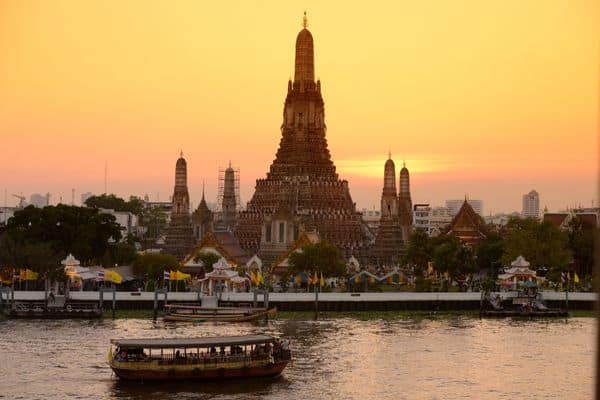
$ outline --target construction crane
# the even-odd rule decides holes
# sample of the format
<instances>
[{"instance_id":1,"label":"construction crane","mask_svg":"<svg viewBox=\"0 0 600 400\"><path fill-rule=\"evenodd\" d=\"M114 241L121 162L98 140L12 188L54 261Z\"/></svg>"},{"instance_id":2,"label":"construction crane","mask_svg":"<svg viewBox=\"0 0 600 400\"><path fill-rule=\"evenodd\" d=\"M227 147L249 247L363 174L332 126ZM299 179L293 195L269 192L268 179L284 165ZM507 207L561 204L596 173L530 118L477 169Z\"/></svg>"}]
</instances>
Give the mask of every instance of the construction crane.
<instances>
[{"instance_id":1,"label":"construction crane","mask_svg":"<svg viewBox=\"0 0 600 400\"><path fill-rule=\"evenodd\" d=\"M24 208L25 206L25 199L27 198L21 195L13 194L11 195L19 199L18 209L19 208Z\"/></svg>"}]
</instances>

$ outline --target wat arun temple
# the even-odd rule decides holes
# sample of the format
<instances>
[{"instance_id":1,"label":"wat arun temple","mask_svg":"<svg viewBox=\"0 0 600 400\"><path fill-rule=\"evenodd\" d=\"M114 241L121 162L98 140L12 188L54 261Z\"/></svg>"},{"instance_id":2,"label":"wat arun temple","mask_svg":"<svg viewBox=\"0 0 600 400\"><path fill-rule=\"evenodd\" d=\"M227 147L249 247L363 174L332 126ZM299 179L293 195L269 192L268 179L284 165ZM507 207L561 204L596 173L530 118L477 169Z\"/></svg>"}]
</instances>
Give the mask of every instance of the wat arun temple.
<instances>
[{"instance_id":1,"label":"wat arun temple","mask_svg":"<svg viewBox=\"0 0 600 400\"><path fill-rule=\"evenodd\" d=\"M305 18L304 27L297 36L294 79L289 81L283 112L280 145L265 179L257 180L254 194L245 211L241 213L235 233L242 247L251 252L260 254L261 245L280 240L282 228L284 241L295 237L298 231L317 231L322 239L331 242L348 255L361 250L366 240L361 221L361 214L357 212L349 190L348 182L339 178L327 145L325 113L320 81L315 81L313 36L307 28Z\"/></svg>"},{"instance_id":2,"label":"wat arun temple","mask_svg":"<svg viewBox=\"0 0 600 400\"><path fill-rule=\"evenodd\" d=\"M321 82L315 79L313 36L308 29L305 14L302 29L296 37L294 78L288 81L279 147L265 177L256 181L255 192L244 210L240 210L235 221L228 220L226 229L212 229L219 224L205 215L208 211L204 205L200 216L200 208L193 213L198 220L211 220L211 226L193 226L193 219L181 217L181 206L174 207L177 215L168 231L167 238L168 247L177 250L177 254L181 259L184 253L175 243L188 243L195 238L198 245L190 252L197 253L204 248L226 248L224 241L235 248L229 252L245 254L247 259L254 257L264 264L273 265L302 238L330 242L338 248L345 259L353 258L364 260L373 259L377 262L398 261L406 236L407 226L402 227L400 223L412 224L401 216L409 211L402 208L410 207L402 198L390 202L387 198L396 198L395 187L395 172L390 176L389 161L387 165L382 203L388 211L384 213L382 235L378 238L362 220L362 216L352 199L347 181L340 178L331 157L327 144L324 102L321 91ZM180 171L173 199L174 204L181 204L178 193L182 193ZM192 237L192 231L208 231L204 239ZM404 169L405 179L400 183L403 188L407 180L408 170ZM237 264L246 261L238 256L239 260L231 260ZM179 159L179 168L183 168L183 162Z\"/></svg>"}]
</instances>

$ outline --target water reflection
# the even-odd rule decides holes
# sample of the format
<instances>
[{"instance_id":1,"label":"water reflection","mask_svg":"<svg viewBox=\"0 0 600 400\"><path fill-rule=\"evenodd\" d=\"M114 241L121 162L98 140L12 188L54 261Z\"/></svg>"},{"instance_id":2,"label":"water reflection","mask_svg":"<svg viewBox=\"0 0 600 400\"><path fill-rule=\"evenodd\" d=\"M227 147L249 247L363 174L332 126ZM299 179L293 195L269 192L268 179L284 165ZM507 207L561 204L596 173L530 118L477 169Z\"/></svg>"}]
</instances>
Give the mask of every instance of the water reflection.
<instances>
[{"instance_id":1,"label":"water reflection","mask_svg":"<svg viewBox=\"0 0 600 400\"><path fill-rule=\"evenodd\" d=\"M350 318L318 320L276 320L258 324L176 324L134 319L91 321L0 321L0 397L58 399L71 398L114 399L236 399L257 398L280 399L314 398L407 399L467 398L480 399L517 398L589 398L592 394L593 353L596 324L594 319L575 318L568 321L485 320L458 316L446 319L409 319L361 321ZM278 379L212 383L123 383L114 378L106 362L109 339L117 337L183 337L250 334L267 333L291 339L295 360Z\"/></svg>"}]
</instances>

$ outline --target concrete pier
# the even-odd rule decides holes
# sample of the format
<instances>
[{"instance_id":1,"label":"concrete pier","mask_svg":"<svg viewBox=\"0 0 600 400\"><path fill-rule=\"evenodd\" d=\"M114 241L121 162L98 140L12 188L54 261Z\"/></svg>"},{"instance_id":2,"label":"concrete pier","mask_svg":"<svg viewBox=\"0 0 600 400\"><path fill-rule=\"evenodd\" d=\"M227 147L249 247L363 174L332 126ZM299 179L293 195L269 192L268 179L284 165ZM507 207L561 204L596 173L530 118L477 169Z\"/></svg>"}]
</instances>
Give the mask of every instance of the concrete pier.
<instances>
[{"instance_id":1,"label":"concrete pier","mask_svg":"<svg viewBox=\"0 0 600 400\"><path fill-rule=\"evenodd\" d=\"M398 310L447 311L454 310L476 310L480 308L481 292L361 292L359 293L319 293L319 310L324 311L375 311ZM314 311L314 293L269 293L268 297L270 306L275 306L281 311ZM155 301L155 292L116 292L116 309L153 309ZM569 309L592 310L597 297L595 292L569 292ZM207 303L208 298L198 300L198 292L168 292L169 303L186 303L198 305ZM221 301L233 304L252 304L254 297L253 292L247 293L223 293ZM565 292L543 291L543 298L549 307L565 308ZM70 300L80 302L99 302L101 293L95 291L70 292ZM15 301L44 301L44 291L14 291ZM515 296L517 292L498 292L491 295L500 295L504 300ZM159 296L157 305L161 308L164 304L163 296ZM258 306L263 306L261 296L259 296ZM111 304L105 304L109 309Z\"/></svg>"}]
</instances>

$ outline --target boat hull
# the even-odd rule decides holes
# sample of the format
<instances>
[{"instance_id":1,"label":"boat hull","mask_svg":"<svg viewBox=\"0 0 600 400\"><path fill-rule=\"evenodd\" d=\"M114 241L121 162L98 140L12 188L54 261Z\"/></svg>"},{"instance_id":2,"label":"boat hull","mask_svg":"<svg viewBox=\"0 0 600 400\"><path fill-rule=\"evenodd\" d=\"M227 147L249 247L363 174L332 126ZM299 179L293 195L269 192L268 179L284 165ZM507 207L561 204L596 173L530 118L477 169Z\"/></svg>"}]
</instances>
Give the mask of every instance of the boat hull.
<instances>
[{"instance_id":1,"label":"boat hull","mask_svg":"<svg viewBox=\"0 0 600 400\"><path fill-rule=\"evenodd\" d=\"M179 381L183 380L204 381L211 381L233 379L258 378L264 378L275 377L281 374L287 365L289 361L283 361L270 364L229 368L204 368L187 365L179 366L173 366L169 368L120 368L119 366L111 364L111 368L120 379L132 381Z\"/></svg>"},{"instance_id":2,"label":"boat hull","mask_svg":"<svg viewBox=\"0 0 600 400\"><path fill-rule=\"evenodd\" d=\"M274 308L272 309L250 314L221 314L217 313L211 314L207 313L201 314L171 313L166 314L163 318L164 321L169 322L194 322L198 323L203 322L244 322L253 321L265 317L271 317L275 315L277 310Z\"/></svg>"},{"instance_id":3,"label":"boat hull","mask_svg":"<svg viewBox=\"0 0 600 400\"><path fill-rule=\"evenodd\" d=\"M539 311L525 312L509 310L485 310L487 311L482 311L481 315L484 317L497 318L515 317L524 318L547 318L568 317L569 315L567 311L557 310Z\"/></svg>"}]
</instances>

